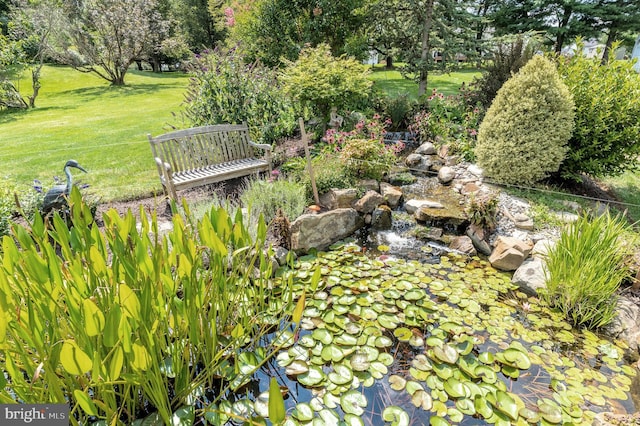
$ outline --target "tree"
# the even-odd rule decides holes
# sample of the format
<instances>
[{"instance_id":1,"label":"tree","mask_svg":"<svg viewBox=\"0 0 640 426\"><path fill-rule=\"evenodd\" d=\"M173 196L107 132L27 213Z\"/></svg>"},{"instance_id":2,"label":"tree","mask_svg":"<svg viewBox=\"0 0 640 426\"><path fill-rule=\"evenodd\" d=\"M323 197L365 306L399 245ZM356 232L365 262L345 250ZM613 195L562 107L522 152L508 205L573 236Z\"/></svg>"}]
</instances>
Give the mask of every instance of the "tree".
<instances>
[{"instance_id":1,"label":"tree","mask_svg":"<svg viewBox=\"0 0 640 426\"><path fill-rule=\"evenodd\" d=\"M514 34L521 34L532 31L544 33L546 44L552 46L555 52L559 53L568 41L573 41L577 36L590 37L598 36L599 30L595 24L597 15L595 4L585 0L509 0L496 5L491 15L497 35Z\"/></svg>"},{"instance_id":2,"label":"tree","mask_svg":"<svg viewBox=\"0 0 640 426\"><path fill-rule=\"evenodd\" d=\"M184 38L190 49L195 52L201 52L206 49L210 49L214 48L217 42L223 40L226 36L227 31L224 22L224 17L223 10L225 1L219 0L171 0L171 16L175 21L176 29Z\"/></svg>"},{"instance_id":3,"label":"tree","mask_svg":"<svg viewBox=\"0 0 640 426\"><path fill-rule=\"evenodd\" d=\"M50 41L53 33L60 30L64 18L61 9L51 0L16 0L10 14L10 31L12 38L19 43L24 51L25 67L30 68L32 84L32 94L28 96L29 107L34 109L36 99L41 88L40 77L41 70L47 57L52 52Z\"/></svg>"},{"instance_id":4,"label":"tree","mask_svg":"<svg viewBox=\"0 0 640 426\"><path fill-rule=\"evenodd\" d=\"M83 2L68 1L65 5L68 22L65 38L61 40L57 58L81 72L93 73L115 85L125 85L124 79L130 65L150 51L159 48L160 42L167 36L168 24L159 13L156 0L87 0Z\"/></svg>"},{"instance_id":5,"label":"tree","mask_svg":"<svg viewBox=\"0 0 640 426\"><path fill-rule=\"evenodd\" d=\"M250 54L268 65L277 66L282 64L281 58L292 61L296 60L302 48L308 45L314 47L326 42L330 47L332 54L338 56L345 53L361 57L365 52L365 45L361 42L362 38L364 17L361 11L365 0L345 0L341 1L327 0L264 0L255 4L245 21L236 23L239 27L234 34L241 40Z\"/></svg>"},{"instance_id":6,"label":"tree","mask_svg":"<svg viewBox=\"0 0 640 426\"><path fill-rule=\"evenodd\" d=\"M612 45L615 41L623 38L625 32L632 32L634 37L640 28L640 5L638 0L591 0L591 6L595 16L595 27L599 30L604 31L606 35L606 39L602 59L602 65L607 64Z\"/></svg>"},{"instance_id":7,"label":"tree","mask_svg":"<svg viewBox=\"0 0 640 426\"><path fill-rule=\"evenodd\" d=\"M13 83L19 74L24 60L24 52L16 42L11 40L6 36L0 33L0 108L27 108L28 106Z\"/></svg>"}]
</instances>

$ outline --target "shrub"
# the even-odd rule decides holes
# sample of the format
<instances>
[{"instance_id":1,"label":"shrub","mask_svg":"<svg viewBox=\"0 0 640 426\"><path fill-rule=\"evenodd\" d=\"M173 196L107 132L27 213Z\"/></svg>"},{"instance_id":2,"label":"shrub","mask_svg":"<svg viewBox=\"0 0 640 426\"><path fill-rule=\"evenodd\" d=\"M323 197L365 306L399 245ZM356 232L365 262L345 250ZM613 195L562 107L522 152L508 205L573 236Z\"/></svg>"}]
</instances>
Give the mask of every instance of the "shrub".
<instances>
[{"instance_id":1,"label":"shrub","mask_svg":"<svg viewBox=\"0 0 640 426\"><path fill-rule=\"evenodd\" d=\"M394 131L398 131L402 129L406 129L410 123L411 113L414 107L415 103L408 94L400 94L393 96L384 96L378 100L379 104L378 108L380 111L382 116L390 120L390 129Z\"/></svg>"},{"instance_id":2,"label":"shrub","mask_svg":"<svg viewBox=\"0 0 640 426\"><path fill-rule=\"evenodd\" d=\"M190 66L193 75L187 92L185 114L193 125L197 125L248 122L252 138L269 143L292 133L296 125L293 105L283 93L275 71L269 69L258 62L246 64L242 55L235 49L226 50L217 49L194 59Z\"/></svg>"},{"instance_id":3,"label":"shrub","mask_svg":"<svg viewBox=\"0 0 640 426\"><path fill-rule=\"evenodd\" d=\"M534 45L531 41L527 42L522 36L518 36L515 40L499 40L494 47L491 53L491 60L480 78L475 78L470 85L466 98L468 104L473 106L479 103L486 109L490 106L498 91L503 85L508 80L524 66L533 57L535 50Z\"/></svg>"},{"instance_id":4,"label":"shrub","mask_svg":"<svg viewBox=\"0 0 640 426\"><path fill-rule=\"evenodd\" d=\"M434 89L431 95L422 101L419 109L414 115L409 130L417 134L422 142L432 142L437 146L447 145L452 149L451 153L461 154L467 161L473 161L474 157L473 149L475 148L476 138L481 111L480 107L468 107L464 101L463 96L445 96Z\"/></svg>"},{"instance_id":5,"label":"shrub","mask_svg":"<svg viewBox=\"0 0 640 426\"><path fill-rule=\"evenodd\" d=\"M483 193L477 196L472 194L469 204L466 210L471 223L483 229L491 230L495 229L497 222L498 205L499 201L495 193Z\"/></svg>"},{"instance_id":6,"label":"shrub","mask_svg":"<svg viewBox=\"0 0 640 426\"><path fill-rule=\"evenodd\" d=\"M478 163L483 168L488 176L501 183L530 183L538 181L557 171L567 152L567 143L573 130L574 106L568 89L561 80L553 63L541 56L536 56L500 89L479 128L477 144L475 151Z\"/></svg>"},{"instance_id":7,"label":"shrub","mask_svg":"<svg viewBox=\"0 0 640 426\"><path fill-rule=\"evenodd\" d=\"M15 208L14 195L12 188L3 188L0 192L0 237L4 236L9 234L11 222Z\"/></svg>"},{"instance_id":8,"label":"shrub","mask_svg":"<svg viewBox=\"0 0 640 426\"><path fill-rule=\"evenodd\" d=\"M629 272L624 263L630 246L623 238L624 234L629 236L628 227L621 216L613 217L607 213L598 217L590 217L583 215L576 221L562 231L559 241L549 251L547 261L547 274L546 291L541 294L549 305L559 308L574 325L592 329L604 326L614 318L616 306L616 293L622 281L627 277Z\"/></svg>"},{"instance_id":9,"label":"shrub","mask_svg":"<svg viewBox=\"0 0 640 426\"><path fill-rule=\"evenodd\" d=\"M380 116L374 115L372 120L359 121L353 130L346 132L337 132L332 129L328 130L323 139L329 151L337 152L346 169L347 173L358 178L368 178L380 180L384 175L390 171L396 160L396 154L404 148L404 144L400 142L390 146L386 145L384 141L386 123L380 122Z\"/></svg>"},{"instance_id":10,"label":"shrub","mask_svg":"<svg viewBox=\"0 0 640 426\"><path fill-rule=\"evenodd\" d=\"M277 179L269 181L255 180L250 181L247 187L240 196L240 200L243 205L249 208L252 223L257 223L261 213L266 223L270 223L275 216L278 208L281 208L286 216L292 220L302 214L307 204L305 186L295 182L283 179Z\"/></svg>"},{"instance_id":11,"label":"shrub","mask_svg":"<svg viewBox=\"0 0 640 426\"><path fill-rule=\"evenodd\" d=\"M373 82L367 78L370 69L354 59L343 56L337 58L331 55L330 47L326 44L321 44L314 48L306 48L301 51L298 60L294 62L288 61L281 77L287 94L300 102L300 108L309 107L313 112L321 117L324 123L328 122L331 108L336 107L339 111L346 110L362 105L363 101L367 99Z\"/></svg>"},{"instance_id":12,"label":"shrub","mask_svg":"<svg viewBox=\"0 0 640 426\"><path fill-rule=\"evenodd\" d=\"M333 188L338 189L344 189L352 187L355 183L354 177L349 173L337 154L333 153L325 152L312 159L312 163L316 182L316 186L319 194L325 193ZM290 160L281 167L282 170L286 170L291 178L300 183L305 187L305 193L308 201L313 201L313 194L310 176L307 170L306 158L299 157Z\"/></svg>"},{"instance_id":13,"label":"shrub","mask_svg":"<svg viewBox=\"0 0 640 426\"><path fill-rule=\"evenodd\" d=\"M584 57L580 43L577 48L578 54L570 58L559 58L558 63L560 73L571 92L576 106L576 128L569 142L569 154L560 167L561 177L579 180L581 172L596 177L620 175L627 170L637 170L640 151L640 76L634 69L631 62L615 59L614 55L610 55L608 63L602 65L598 59Z\"/></svg>"}]
</instances>

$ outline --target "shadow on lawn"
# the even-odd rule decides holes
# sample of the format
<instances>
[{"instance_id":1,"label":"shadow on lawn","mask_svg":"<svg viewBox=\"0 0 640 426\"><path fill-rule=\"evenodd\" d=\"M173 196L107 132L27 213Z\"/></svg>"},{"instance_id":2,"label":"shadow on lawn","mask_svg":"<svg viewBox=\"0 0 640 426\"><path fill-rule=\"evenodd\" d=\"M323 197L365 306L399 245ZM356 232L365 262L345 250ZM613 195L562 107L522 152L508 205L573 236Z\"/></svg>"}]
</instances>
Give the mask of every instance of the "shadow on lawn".
<instances>
[{"instance_id":1,"label":"shadow on lawn","mask_svg":"<svg viewBox=\"0 0 640 426\"><path fill-rule=\"evenodd\" d=\"M123 86L98 86L81 88L60 92L61 95L75 96L86 99L101 97L109 97L113 98L125 96L135 96L139 95L152 94L162 90L174 88L183 88L186 92L186 86L177 83L173 84L161 83L144 83L140 84L130 84Z\"/></svg>"}]
</instances>

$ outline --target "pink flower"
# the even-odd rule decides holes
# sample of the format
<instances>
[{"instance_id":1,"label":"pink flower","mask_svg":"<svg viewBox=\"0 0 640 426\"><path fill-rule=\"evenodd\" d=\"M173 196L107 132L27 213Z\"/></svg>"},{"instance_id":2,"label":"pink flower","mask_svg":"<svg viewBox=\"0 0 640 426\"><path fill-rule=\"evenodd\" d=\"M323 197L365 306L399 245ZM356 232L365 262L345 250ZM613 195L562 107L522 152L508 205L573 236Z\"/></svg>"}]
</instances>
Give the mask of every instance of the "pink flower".
<instances>
[{"instance_id":1,"label":"pink flower","mask_svg":"<svg viewBox=\"0 0 640 426\"><path fill-rule=\"evenodd\" d=\"M226 17L234 17L234 12L232 8L231 7L227 7L226 9L225 7L224 13Z\"/></svg>"}]
</instances>

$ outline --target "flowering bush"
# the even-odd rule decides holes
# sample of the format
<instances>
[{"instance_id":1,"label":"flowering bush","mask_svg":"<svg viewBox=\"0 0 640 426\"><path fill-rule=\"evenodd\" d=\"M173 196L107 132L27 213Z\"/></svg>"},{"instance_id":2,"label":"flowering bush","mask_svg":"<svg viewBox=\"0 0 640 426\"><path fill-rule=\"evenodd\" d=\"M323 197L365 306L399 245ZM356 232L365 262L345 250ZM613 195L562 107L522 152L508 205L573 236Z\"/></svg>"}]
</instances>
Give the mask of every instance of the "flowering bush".
<instances>
[{"instance_id":1,"label":"flowering bush","mask_svg":"<svg viewBox=\"0 0 640 426\"><path fill-rule=\"evenodd\" d=\"M404 144L399 141L392 145L386 145L384 141L388 121L382 122L379 115L375 115L371 121L360 120L351 131L336 131L332 129L327 131L323 140L327 149L332 152L337 152L339 157L346 167L347 172L358 178L366 178L381 179L384 174L388 172L396 161L396 155L404 149Z\"/></svg>"},{"instance_id":2,"label":"flowering bush","mask_svg":"<svg viewBox=\"0 0 640 426\"><path fill-rule=\"evenodd\" d=\"M461 154L466 160L470 161L474 160L473 149L475 145L477 132L481 115L480 107L468 108L460 95L456 96L445 96L434 89L431 95L427 98L422 108L414 115L412 124L409 126L409 130L417 134L423 142L431 141L438 146L447 145L453 148L453 152Z\"/></svg>"}]
</instances>

